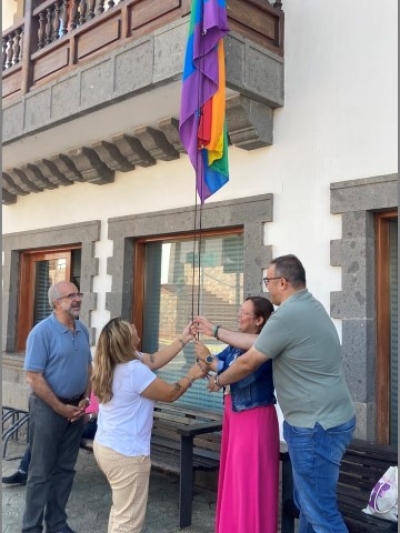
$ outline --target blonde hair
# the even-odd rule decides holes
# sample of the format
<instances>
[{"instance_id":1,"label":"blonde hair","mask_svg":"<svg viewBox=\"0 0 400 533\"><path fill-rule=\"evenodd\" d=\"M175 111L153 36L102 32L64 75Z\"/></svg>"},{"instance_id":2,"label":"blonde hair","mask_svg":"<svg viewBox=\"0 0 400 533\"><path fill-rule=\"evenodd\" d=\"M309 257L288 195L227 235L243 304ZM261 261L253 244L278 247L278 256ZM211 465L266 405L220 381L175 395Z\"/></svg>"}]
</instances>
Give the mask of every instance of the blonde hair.
<instances>
[{"instance_id":1,"label":"blonde hair","mask_svg":"<svg viewBox=\"0 0 400 533\"><path fill-rule=\"evenodd\" d=\"M97 345L92 374L92 390L98 399L100 403L106 403L110 401L112 397L112 385L114 368L117 364L126 363L132 360L139 358L135 349L132 343L132 338L133 332L131 324L118 318L113 318L102 329Z\"/></svg>"}]
</instances>

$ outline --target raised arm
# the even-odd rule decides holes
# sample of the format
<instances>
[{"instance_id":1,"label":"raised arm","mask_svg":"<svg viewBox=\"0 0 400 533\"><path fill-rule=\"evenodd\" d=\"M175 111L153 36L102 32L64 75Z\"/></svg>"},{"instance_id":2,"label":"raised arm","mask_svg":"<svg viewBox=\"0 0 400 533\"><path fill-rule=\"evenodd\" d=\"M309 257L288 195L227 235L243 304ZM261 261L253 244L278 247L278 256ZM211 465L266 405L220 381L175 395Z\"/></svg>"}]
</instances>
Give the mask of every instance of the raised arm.
<instances>
[{"instance_id":1,"label":"raised arm","mask_svg":"<svg viewBox=\"0 0 400 533\"><path fill-rule=\"evenodd\" d=\"M178 338L174 340L171 344L152 354L143 353L142 362L152 370L154 371L164 366L170 362L194 337L191 331L192 322L186 325L181 334Z\"/></svg>"},{"instance_id":2,"label":"raised arm","mask_svg":"<svg viewBox=\"0 0 400 533\"><path fill-rule=\"evenodd\" d=\"M157 377L141 394L143 397L153 400L171 403L175 401L187 391L194 381L204 376L205 372L199 363L195 363L189 370L186 375L185 375L176 382L172 384L168 383Z\"/></svg>"},{"instance_id":3,"label":"raised arm","mask_svg":"<svg viewBox=\"0 0 400 533\"><path fill-rule=\"evenodd\" d=\"M252 347L245 353L239 357L230 365L228 369L215 378L217 384L222 387L232 383L234 383L246 377L258 369L260 365L268 360L267 356Z\"/></svg>"},{"instance_id":4,"label":"raised arm","mask_svg":"<svg viewBox=\"0 0 400 533\"><path fill-rule=\"evenodd\" d=\"M211 322L206 317L196 316L193 321L193 325L191 329L193 334L200 333L216 338L221 341L243 350L249 350L253 345L258 336L257 334L245 333L237 332Z\"/></svg>"}]
</instances>

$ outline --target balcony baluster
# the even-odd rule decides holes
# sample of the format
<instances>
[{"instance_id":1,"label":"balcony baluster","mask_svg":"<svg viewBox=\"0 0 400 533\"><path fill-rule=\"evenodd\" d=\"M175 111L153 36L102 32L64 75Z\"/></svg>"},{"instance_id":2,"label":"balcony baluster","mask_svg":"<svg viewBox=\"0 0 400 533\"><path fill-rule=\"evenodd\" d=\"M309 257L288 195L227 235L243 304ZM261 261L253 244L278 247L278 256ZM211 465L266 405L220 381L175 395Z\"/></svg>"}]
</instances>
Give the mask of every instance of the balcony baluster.
<instances>
[{"instance_id":1,"label":"balcony baluster","mask_svg":"<svg viewBox=\"0 0 400 533\"><path fill-rule=\"evenodd\" d=\"M20 44L22 31L22 28L18 28L14 33L14 40L13 49L12 64L14 65L18 63L19 63L21 56L21 48Z\"/></svg>"},{"instance_id":2,"label":"balcony baluster","mask_svg":"<svg viewBox=\"0 0 400 533\"><path fill-rule=\"evenodd\" d=\"M68 31L68 18L69 4L68 0L63 0L62 10L61 21L61 36L64 36Z\"/></svg>"},{"instance_id":3,"label":"balcony baluster","mask_svg":"<svg viewBox=\"0 0 400 533\"><path fill-rule=\"evenodd\" d=\"M45 45L45 29L46 23L45 16L46 18L45 12L40 12L39 15L39 19L38 40L38 49L42 49Z\"/></svg>"},{"instance_id":4,"label":"balcony baluster","mask_svg":"<svg viewBox=\"0 0 400 533\"><path fill-rule=\"evenodd\" d=\"M81 0L80 5L80 12L79 25L81 25L85 23L86 22L87 4L87 0Z\"/></svg>"},{"instance_id":5,"label":"balcony baluster","mask_svg":"<svg viewBox=\"0 0 400 533\"><path fill-rule=\"evenodd\" d=\"M71 10L70 25L70 29L71 31L75 29L78 25L78 14L79 0L72 0Z\"/></svg>"},{"instance_id":6,"label":"balcony baluster","mask_svg":"<svg viewBox=\"0 0 400 533\"><path fill-rule=\"evenodd\" d=\"M18 62L21 62L22 60L23 54L23 50L24 40L25 36L24 27L21 27L20 36L20 49L19 53Z\"/></svg>"},{"instance_id":7,"label":"balcony baluster","mask_svg":"<svg viewBox=\"0 0 400 533\"><path fill-rule=\"evenodd\" d=\"M95 16L95 8L96 0L89 0L88 21L94 18Z\"/></svg>"},{"instance_id":8,"label":"balcony baluster","mask_svg":"<svg viewBox=\"0 0 400 533\"><path fill-rule=\"evenodd\" d=\"M104 8L104 0L99 0L98 7L98 11L100 14L103 13L105 9Z\"/></svg>"},{"instance_id":9,"label":"balcony baluster","mask_svg":"<svg viewBox=\"0 0 400 533\"><path fill-rule=\"evenodd\" d=\"M11 36L9 39L7 50L7 54L6 67L7 69L11 67L12 66L13 50L13 39Z\"/></svg>"},{"instance_id":10,"label":"balcony baluster","mask_svg":"<svg viewBox=\"0 0 400 533\"><path fill-rule=\"evenodd\" d=\"M6 70L7 68L7 49L9 44L9 40L8 36L6 36L2 38L2 70Z\"/></svg>"},{"instance_id":11,"label":"balcony baluster","mask_svg":"<svg viewBox=\"0 0 400 533\"><path fill-rule=\"evenodd\" d=\"M46 17L47 21L45 27L45 42L47 45L51 43L53 39L52 40L53 32L53 14L52 9L53 8L49 7L46 10Z\"/></svg>"},{"instance_id":12,"label":"balcony baluster","mask_svg":"<svg viewBox=\"0 0 400 533\"><path fill-rule=\"evenodd\" d=\"M60 0L56 0L55 5L54 13L53 26L53 41L54 41L60 38L60 32L61 20L60 16L61 12L61 5Z\"/></svg>"}]
</instances>

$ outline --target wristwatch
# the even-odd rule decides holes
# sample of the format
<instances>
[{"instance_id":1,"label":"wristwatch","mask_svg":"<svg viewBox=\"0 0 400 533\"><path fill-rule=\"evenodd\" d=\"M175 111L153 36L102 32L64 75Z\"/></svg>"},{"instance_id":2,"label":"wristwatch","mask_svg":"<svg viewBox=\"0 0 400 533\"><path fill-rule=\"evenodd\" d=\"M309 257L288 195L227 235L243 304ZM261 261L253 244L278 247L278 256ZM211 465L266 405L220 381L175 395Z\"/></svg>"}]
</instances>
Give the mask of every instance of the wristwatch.
<instances>
[{"instance_id":1,"label":"wristwatch","mask_svg":"<svg viewBox=\"0 0 400 533\"><path fill-rule=\"evenodd\" d=\"M211 365L214 360L214 357L210 354L205 358L205 362L207 365Z\"/></svg>"}]
</instances>

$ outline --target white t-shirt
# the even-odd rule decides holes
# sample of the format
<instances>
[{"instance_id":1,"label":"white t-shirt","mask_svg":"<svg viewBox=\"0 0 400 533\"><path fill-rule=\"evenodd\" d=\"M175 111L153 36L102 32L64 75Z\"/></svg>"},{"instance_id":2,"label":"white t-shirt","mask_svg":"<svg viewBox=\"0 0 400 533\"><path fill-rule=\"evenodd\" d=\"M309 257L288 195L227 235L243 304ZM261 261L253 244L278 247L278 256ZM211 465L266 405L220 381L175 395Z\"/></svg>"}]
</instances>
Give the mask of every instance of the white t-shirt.
<instances>
[{"instance_id":1,"label":"white t-shirt","mask_svg":"<svg viewBox=\"0 0 400 533\"><path fill-rule=\"evenodd\" d=\"M124 455L129 456L150 455L150 442L153 418L154 401L145 398L140 395L156 378L155 374L145 365L138 360L135 360L115 366L112 387L113 397L109 402L99 405L98 426L95 439L98 443Z\"/></svg>"}]
</instances>

